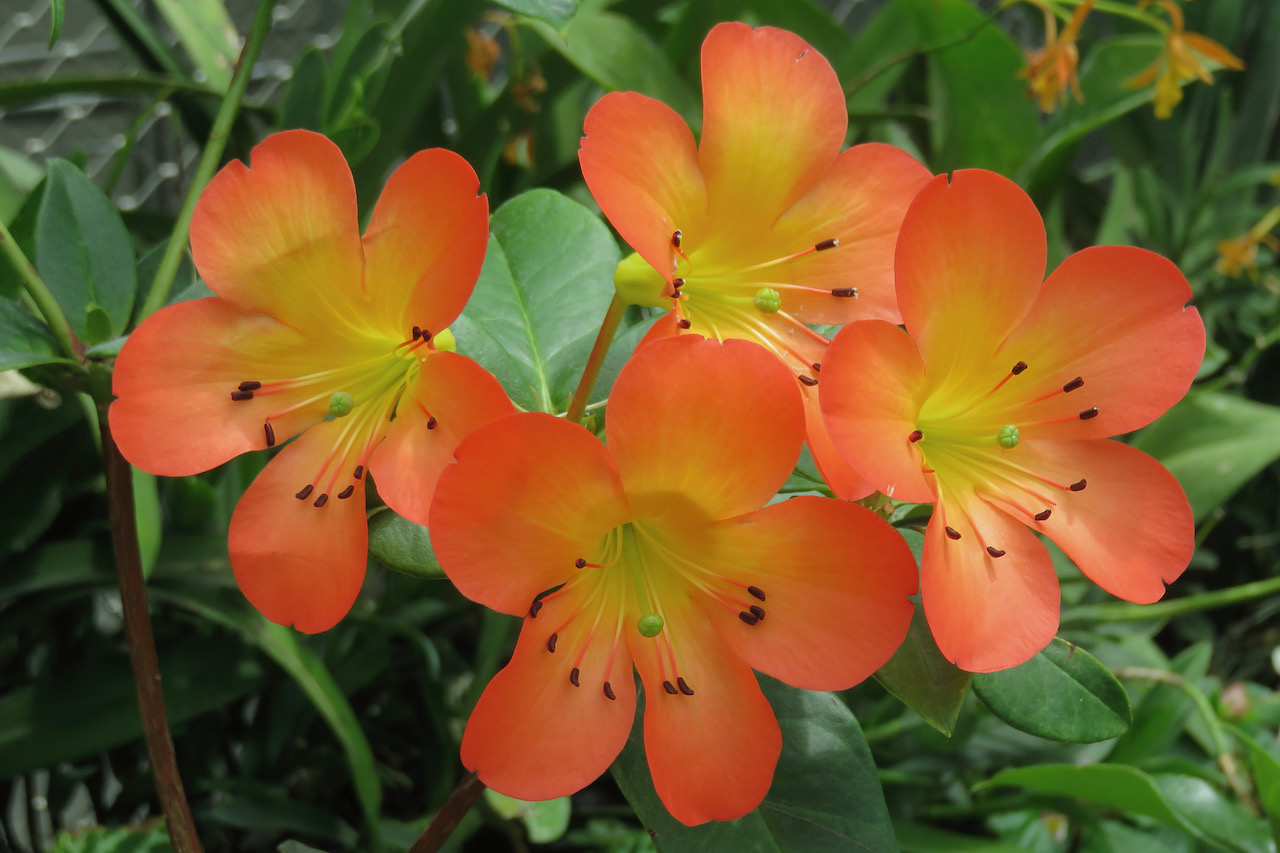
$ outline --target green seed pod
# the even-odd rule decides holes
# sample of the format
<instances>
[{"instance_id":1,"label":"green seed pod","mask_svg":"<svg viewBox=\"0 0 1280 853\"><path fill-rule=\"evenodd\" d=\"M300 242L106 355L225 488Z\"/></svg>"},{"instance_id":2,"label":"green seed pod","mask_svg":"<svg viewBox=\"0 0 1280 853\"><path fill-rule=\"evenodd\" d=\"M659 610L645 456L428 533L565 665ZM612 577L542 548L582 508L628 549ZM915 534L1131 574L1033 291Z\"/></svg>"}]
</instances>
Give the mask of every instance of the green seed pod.
<instances>
[{"instance_id":1,"label":"green seed pod","mask_svg":"<svg viewBox=\"0 0 1280 853\"><path fill-rule=\"evenodd\" d=\"M653 613L649 613L640 617L637 627L640 633L644 636L650 638L656 637L663 629L664 625L664 621L662 617Z\"/></svg>"},{"instance_id":2,"label":"green seed pod","mask_svg":"<svg viewBox=\"0 0 1280 853\"><path fill-rule=\"evenodd\" d=\"M768 314L774 314L780 309L781 301L779 292L772 288L765 287L758 290L753 299L754 306L763 313Z\"/></svg>"},{"instance_id":3,"label":"green seed pod","mask_svg":"<svg viewBox=\"0 0 1280 853\"><path fill-rule=\"evenodd\" d=\"M354 398L348 392L342 391L334 393L331 397L329 403L329 412L336 417L343 417L349 414L352 410L354 406Z\"/></svg>"},{"instance_id":4,"label":"green seed pod","mask_svg":"<svg viewBox=\"0 0 1280 853\"><path fill-rule=\"evenodd\" d=\"M1018 427L1014 425L1005 425L998 430L997 437L997 441L1000 446L1005 449L1011 449L1017 446L1020 440L1020 435Z\"/></svg>"}]
</instances>

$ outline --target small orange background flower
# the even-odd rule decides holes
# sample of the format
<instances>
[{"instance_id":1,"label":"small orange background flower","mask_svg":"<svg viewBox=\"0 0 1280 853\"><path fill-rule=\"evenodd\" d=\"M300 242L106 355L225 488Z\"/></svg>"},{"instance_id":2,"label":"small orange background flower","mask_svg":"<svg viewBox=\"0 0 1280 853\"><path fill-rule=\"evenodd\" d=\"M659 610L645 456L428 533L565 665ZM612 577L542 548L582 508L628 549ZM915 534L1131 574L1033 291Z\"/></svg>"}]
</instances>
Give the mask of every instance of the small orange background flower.
<instances>
[{"instance_id":1,"label":"small orange background flower","mask_svg":"<svg viewBox=\"0 0 1280 853\"><path fill-rule=\"evenodd\" d=\"M456 318L471 293L487 244L487 204L472 168L456 154L438 148L415 154L391 176L362 238L352 176L338 147L318 133L292 130L269 137L252 151L252 168L233 161L209 183L194 212L190 235L196 267L217 297L174 304L149 317L126 342L115 367L111 430L127 460L154 474L181 476L208 470L246 451L281 445L294 436L243 494L230 523L229 551L236 578L249 600L271 620L312 633L330 628L349 610L362 585L367 557L365 471L373 471L382 498L400 514L424 524L436 477L465 433L513 409L497 381L469 359L437 348L435 336Z\"/></svg>"},{"instance_id":2,"label":"small orange background flower","mask_svg":"<svg viewBox=\"0 0 1280 853\"><path fill-rule=\"evenodd\" d=\"M641 347L613 385L606 422L607 447L580 426L540 413L511 415L478 430L459 445L456 463L442 474L431 516L434 547L444 569L463 594L498 611L526 616L513 659L488 685L469 721L462 743L462 762L496 791L521 799L548 799L578 791L606 770L629 736L637 702L632 666L638 670L645 689L644 745L656 790L671 814L688 825L740 817L759 804L769 787L781 746L780 729L751 669L799 687L827 690L851 687L886 662L904 638L911 617L917 570L902 538L875 514L853 503L803 496L765 507L792 470L803 442L803 412L790 375L771 354L751 343L684 336Z\"/></svg>"},{"instance_id":3,"label":"small orange background flower","mask_svg":"<svg viewBox=\"0 0 1280 853\"><path fill-rule=\"evenodd\" d=\"M1184 15L1174 0L1145 0L1140 5L1144 7L1154 2L1166 11L1170 18L1171 28L1160 57L1151 66L1125 83L1132 88L1144 88L1155 82L1154 111L1158 119L1170 118L1173 109L1182 99L1181 83L1197 78L1203 82L1212 85L1212 75L1201 61L1202 57L1231 70L1243 70L1245 63L1221 45L1205 36L1184 31Z\"/></svg>"},{"instance_id":4,"label":"small orange background flower","mask_svg":"<svg viewBox=\"0 0 1280 853\"><path fill-rule=\"evenodd\" d=\"M1077 73L1079 55L1076 43L1084 20L1097 0L1086 0L1079 5L1059 37L1056 18L1052 9L1042 0L1030 0L1043 10L1045 22L1045 46L1041 49L1027 52L1027 66L1018 75L1028 78L1028 90L1043 112L1052 112L1065 97L1069 88L1078 101L1082 99Z\"/></svg>"},{"instance_id":5,"label":"small orange background flower","mask_svg":"<svg viewBox=\"0 0 1280 853\"><path fill-rule=\"evenodd\" d=\"M673 307L670 315L655 326L649 339L686 332L719 339L742 338L764 345L792 370L806 407L808 440L826 480L844 498L864 497L871 490L832 449L822 424L815 388L828 341L805 324L839 324L862 318L899 319L893 294L892 255L900 223L909 201L930 176L925 166L895 147L871 142L841 152L849 123L842 87L829 62L800 38L783 30L728 22L712 29L700 54L705 115L699 144L682 119L665 104L633 92L606 94L588 113L579 159L586 183L608 219L637 253L619 264L618 293L632 304Z\"/></svg>"},{"instance_id":6,"label":"small orange background flower","mask_svg":"<svg viewBox=\"0 0 1280 853\"><path fill-rule=\"evenodd\" d=\"M824 366L823 409L833 441L862 475L891 497L911 502L937 502L926 533L922 564L922 602L930 626L945 656L969 671L993 671L1023 663L1052 640L1059 622L1059 587L1050 556L1032 530L1053 539L1088 577L1116 596L1142 604L1158 600L1191 559L1194 531L1188 502L1174 477L1146 454L1108 438L1149 424L1185 394L1203 358L1205 333L1187 282L1172 262L1133 247L1096 247L1073 254L1045 281L1046 239L1041 217L1023 190L990 171L960 171L929 183L907 212L897 250L897 285L906 331L879 320L850 324L835 338Z\"/></svg>"}]
</instances>

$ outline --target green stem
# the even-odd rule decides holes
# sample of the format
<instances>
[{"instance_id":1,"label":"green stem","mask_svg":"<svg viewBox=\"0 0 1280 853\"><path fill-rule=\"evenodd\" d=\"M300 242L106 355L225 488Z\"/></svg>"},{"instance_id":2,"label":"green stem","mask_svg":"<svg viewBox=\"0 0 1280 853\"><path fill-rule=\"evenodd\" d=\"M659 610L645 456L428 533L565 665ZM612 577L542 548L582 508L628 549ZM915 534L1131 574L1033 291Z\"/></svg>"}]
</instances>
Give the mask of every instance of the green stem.
<instances>
[{"instance_id":1,"label":"green stem","mask_svg":"<svg viewBox=\"0 0 1280 853\"><path fill-rule=\"evenodd\" d=\"M133 673L138 706L155 785L173 850L177 853L202 853L179 771L166 713L156 650L149 613L146 585L143 575L136 529L131 467L121 454L111 434L108 420L103 410L99 425L106 472L110 527L119 584L125 632Z\"/></svg>"},{"instance_id":2,"label":"green stem","mask_svg":"<svg viewBox=\"0 0 1280 853\"><path fill-rule=\"evenodd\" d=\"M45 319L64 354L79 363L83 348L75 338L59 305L29 260L18 245L4 223L0 220L0 248L17 274L19 279Z\"/></svg>"},{"instance_id":3,"label":"green stem","mask_svg":"<svg viewBox=\"0 0 1280 853\"><path fill-rule=\"evenodd\" d=\"M1272 595L1280 595L1280 576L1228 588L1146 605L1136 605L1124 603L1103 604L1073 608L1063 613L1061 624L1084 622L1129 622L1168 619L1184 615L1250 601Z\"/></svg>"},{"instance_id":4,"label":"green stem","mask_svg":"<svg viewBox=\"0 0 1280 853\"><path fill-rule=\"evenodd\" d=\"M1221 724L1207 697L1199 687L1181 674L1161 669L1136 666L1128 666L1111 670L1117 678L1128 680L1144 680L1176 687L1186 694L1203 720L1209 732L1215 758L1233 790L1245 806L1255 814L1259 812L1250 792L1249 787L1241 775Z\"/></svg>"},{"instance_id":5,"label":"green stem","mask_svg":"<svg viewBox=\"0 0 1280 853\"><path fill-rule=\"evenodd\" d=\"M276 0L260 0L248 38L237 63L228 91L219 108L207 143L197 167L194 177L141 312L142 319L153 313L166 303L188 241L190 225L195 206L204 188L219 166L229 133L238 112L250 79L252 69L260 53L271 24Z\"/></svg>"},{"instance_id":6,"label":"green stem","mask_svg":"<svg viewBox=\"0 0 1280 853\"><path fill-rule=\"evenodd\" d=\"M456 828L481 795L485 787L475 773L468 773L462 780L421 835L410 848L409 853L435 853L441 849Z\"/></svg>"},{"instance_id":7,"label":"green stem","mask_svg":"<svg viewBox=\"0 0 1280 853\"><path fill-rule=\"evenodd\" d=\"M573 423L579 423L583 416L588 400L599 374L610 345L615 335L627 306L616 293L611 301L588 359L582 376L568 408L566 419Z\"/></svg>"}]
</instances>

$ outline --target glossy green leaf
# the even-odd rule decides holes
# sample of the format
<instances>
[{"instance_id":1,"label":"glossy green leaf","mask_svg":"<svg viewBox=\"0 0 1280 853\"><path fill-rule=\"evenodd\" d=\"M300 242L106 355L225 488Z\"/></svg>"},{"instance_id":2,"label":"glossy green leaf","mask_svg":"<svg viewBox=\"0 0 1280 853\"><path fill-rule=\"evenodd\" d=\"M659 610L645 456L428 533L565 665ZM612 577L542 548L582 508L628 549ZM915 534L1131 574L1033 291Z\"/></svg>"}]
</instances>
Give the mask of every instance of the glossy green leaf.
<instances>
[{"instance_id":1,"label":"glossy green leaf","mask_svg":"<svg viewBox=\"0 0 1280 853\"><path fill-rule=\"evenodd\" d=\"M1274 837L1280 844L1280 745L1274 743L1270 748L1264 746L1257 740L1236 726L1226 726L1232 735L1244 745L1247 760L1252 772L1258 802L1270 823Z\"/></svg>"},{"instance_id":2,"label":"glossy green leaf","mask_svg":"<svg viewBox=\"0 0 1280 853\"><path fill-rule=\"evenodd\" d=\"M759 807L738 820L687 827L670 816L654 791L642 747L642 708L625 749L611 769L622 790L661 851L770 851L804 853L817 850L893 851L897 849L875 766L858 722L846 706L834 695L795 689L761 675L760 683L780 723L784 744L771 789Z\"/></svg>"},{"instance_id":3,"label":"glossy green leaf","mask_svg":"<svg viewBox=\"0 0 1280 853\"><path fill-rule=\"evenodd\" d=\"M903 821L894 823L894 828L899 848L903 853L1027 853L1023 847L998 839L967 835L920 823L911 823Z\"/></svg>"},{"instance_id":4,"label":"glossy green leaf","mask_svg":"<svg viewBox=\"0 0 1280 853\"><path fill-rule=\"evenodd\" d=\"M917 603L906 639L891 659L874 674L882 687L899 699L933 727L948 737L952 734L973 674L961 670L945 658L937 647L927 624L923 608ZM919 530L907 528L899 531L911 549L918 563L921 558L924 536Z\"/></svg>"},{"instance_id":5,"label":"glossy green leaf","mask_svg":"<svg viewBox=\"0 0 1280 853\"><path fill-rule=\"evenodd\" d=\"M0 305L0 370L8 370L43 364L57 364L76 365L74 361L60 355L59 347L48 326L34 316L22 305L14 301L4 300Z\"/></svg>"},{"instance_id":6,"label":"glossy green leaf","mask_svg":"<svg viewBox=\"0 0 1280 853\"><path fill-rule=\"evenodd\" d=\"M145 577L149 577L154 567L161 548L162 534L162 519L160 502L156 477L137 468L131 468L135 511L135 525L137 533L143 573Z\"/></svg>"},{"instance_id":7,"label":"glossy green leaf","mask_svg":"<svg viewBox=\"0 0 1280 853\"><path fill-rule=\"evenodd\" d=\"M967 0L893 0L907 13L924 45L944 45L929 53L931 105L938 117L929 126L933 136L934 157L929 165L938 172L961 168L986 168L1012 177L1040 139L1038 109L1026 95L1025 83L1015 77L1025 63L1021 50L1000 27L983 21L987 18Z\"/></svg>"},{"instance_id":8,"label":"glossy green leaf","mask_svg":"<svg viewBox=\"0 0 1280 853\"><path fill-rule=\"evenodd\" d=\"M85 174L67 161L55 159L49 163L49 175L37 218L35 234L35 267L61 307L73 332L88 344L95 344L122 334L127 326L137 287L134 258L129 235L114 205ZM90 315L95 308L105 312L106 322L90 328Z\"/></svg>"},{"instance_id":9,"label":"glossy green leaf","mask_svg":"<svg viewBox=\"0 0 1280 853\"><path fill-rule=\"evenodd\" d=\"M1132 445L1156 458L1178 478L1188 497L1198 523L1224 503L1243 485L1280 456L1280 408L1217 392L1197 392L1188 396L1154 424L1136 436Z\"/></svg>"},{"instance_id":10,"label":"glossy green leaf","mask_svg":"<svg viewBox=\"0 0 1280 853\"><path fill-rule=\"evenodd\" d=\"M50 11L51 15L50 32L48 43L48 49L52 50L60 35L65 16L65 0L50 0Z\"/></svg>"},{"instance_id":11,"label":"glossy green leaf","mask_svg":"<svg viewBox=\"0 0 1280 853\"><path fill-rule=\"evenodd\" d=\"M1163 753L1180 737L1193 711L1193 704L1186 692L1173 685L1157 683L1149 687L1135 706L1131 725L1128 731L1118 739L1108 756L1110 762L1136 763L1148 757ZM1202 641L1186 649L1166 666L1170 671L1195 681L1205 677L1213 651L1212 643Z\"/></svg>"},{"instance_id":12,"label":"glossy green leaf","mask_svg":"<svg viewBox=\"0 0 1280 853\"><path fill-rule=\"evenodd\" d=\"M285 93L279 116L279 129L302 128L320 131L324 130L324 113L327 70L323 54L316 48L311 47L304 52L294 68Z\"/></svg>"},{"instance_id":13,"label":"glossy green leaf","mask_svg":"<svg viewBox=\"0 0 1280 853\"><path fill-rule=\"evenodd\" d=\"M590 78L608 90L636 91L662 101L695 125L700 124L700 110L697 98L658 45L632 20L616 13L583 8L559 31L544 22L532 21L531 25L550 45Z\"/></svg>"},{"instance_id":14,"label":"glossy green leaf","mask_svg":"<svg viewBox=\"0 0 1280 853\"><path fill-rule=\"evenodd\" d=\"M514 402L525 409L557 413L565 411L613 294L613 273L619 259L618 249L606 226L581 205L554 191L541 189L522 194L503 205L492 217L492 234L483 269L468 307L451 327L458 341L458 351L473 358L498 377Z\"/></svg>"},{"instance_id":15,"label":"glossy green leaf","mask_svg":"<svg viewBox=\"0 0 1280 853\"><path fill-rule=\"evenodd\" d=\"M536 844L548 843L562 837L568 828L571 815L571 798L566 796L544 801L531 802L516 799L486 788L484 792L485 801L499 816L508 820L517 819L524 825L530 841Z\"/></svg>"},{"instance_id":16,"label":"glossy green leaf","mask_svg":"<svg viewBox=\"0 0 1280 853\"><path fill-rule=\"evenodd\" d=\"M1125 732L1131 720L1130 703L1125 689L1099 661L1087 652L1056 637L1047 647L1025 663L1004 671L974 675L973 690L997 717L1016 729L1048 739L1076 743L1090 743L1117 737Z\"/></svg>"},{"instance_id":17,"label":"glossy green leaf","mask_svg":"<svg viewBox=\"0 0 1280 853\"><path fill-rule=\"evenodd\" d=\"M369 522L369 551L372 556L387 567L414 576L437 579L445 576L434 554L427 528L405 519L389 509L384 509L373 515Z\"/></svg>"},{"instance_id":18,"label":"glossy green leaf","mask_svg":"<svg viewBox=\"0 0 1280 853\"><path fill-rule=\"evenodd\" d=\"M545 21L557 27L561 27L573 16L579 6L579 0L494 0L495 4L516 13L525 15Z\"/></svg>"},{"instance_id":19,"label":"glossy green leaf","mask_svg":"<svg viewBox=\"0 0 1280 853\"><path fill-rule=\"evenodd\" d=\"M1225 795L1201 777L1172 773L1156 773L1152 778L1165 799L1219 849L1251 853L1275 853L1275 847L1267 821L1247 813L1236 800Z\"/></svg>"},{"instance_id":20,"label":"glossy green leaf","mask_svg":"<svg viewBox=\"0 0 1280 853\"><path fill-rule=\"evenodd\" d=\"M155 6L175 33L192 62L214 89L224 93L230 85L233 67L238 57L240 39L223 0L155 0Z\"/></svg>"},{"instance_id":21,"label":"glossy green leaf","mask_svg":"<svg viewBox=\"0 0 1280 853\"><path fill-rule=\"evenodd\" d=\"M1087 823L1081 828L1079 853L1196 853L1201 849L1195 838L1172 828L1158 825L1145 824L1140 828L1115 820L1104 820Z\"/></svg>"}]
</instances>

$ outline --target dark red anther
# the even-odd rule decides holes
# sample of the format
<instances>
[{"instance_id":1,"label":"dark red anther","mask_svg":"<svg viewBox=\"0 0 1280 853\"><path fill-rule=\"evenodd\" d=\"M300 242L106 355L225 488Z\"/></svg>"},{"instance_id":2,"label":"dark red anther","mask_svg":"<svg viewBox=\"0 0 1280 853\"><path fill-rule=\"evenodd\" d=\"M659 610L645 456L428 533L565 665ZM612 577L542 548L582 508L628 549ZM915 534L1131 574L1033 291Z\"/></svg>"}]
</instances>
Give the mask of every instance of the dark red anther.
<instances>
[{"instance_id":1,"label":"dark red anther","mask_svg":"<svg viewBox=\"0 0 1280 853\"><path fill-rule=\"evenodd\" d=\"M232 392L230 396L233 401L244 401L252 399L254 396L253 390L237 390Z\"/></svg>"},{"instance_id":2,"label":"dark red anther","mask_svg":"<svg viewBox=\"0 0 1280 853\"><path fill-rule=\"evenodd\" d=\"M544 603L540 599L535 599L532 604L529 611L530 618L536 618Z\"/></svg>"},{"instance_id":3,"label":"dark red anther","mask_svg":"<svg viewBox=\"0 0 1280 853\"><path fill-rule=\"evenodd\" d=\"M549 652L554 653L556 650L556 646L558 638L558 633L552 633L548 639L547 644L547 648Z\"/></svg>"},{"instance_id":4,"label":"dark red anther","mask_svg":"<svg viewBox=\"0 0 1280 853\"><path fill-rule=\"evenodd\" d=\"M571 671L569 679L572 685L576 687L580 687L580 670L578 667L574 667Z\"/></svg>"},{"instance_id":5,"label":"dark red anther","mask_svg":"<svg viewBox=\"0 0 1280 853\"><path fill-rule=\"evenodd\" d=\"M811 364L811 368L816 372L821 372L821 362L815 362Z\"/></svg>"},{"instance_id":6,"label":"dark red anther","mask_svg":"<svg viewBox=\"0 0 1280 853\"><path fill-rule=\"evenodd\" d=\"M267 447L274 447L276 440L272 425L268 422L264 422L264 432Z\"/></svg>"},{"instance_id":7,"label":"dark red anther","mask_svg":"<svg viewBox=\"0 0 1280 853\"><path fill-rule=\"evenodd\" d=\"M837 297L843 297L848 298L857 297L858 291L856 287L851 287L847 288L839 288L831 290L831 295Z\"/></svg>"},{"instance_id":8,"label":"dark red anther","mask_svg":"<svg viewBox=\"0 0 1280 853\"><path fill-rule=\"evenodd\" d=\"M689 329L692 325L690 320L682 318L678 322L679 328L684 329Z\"/></svg>"},{"instance_id":9,"label":"dark red anther","mask_svg":"<svg viewBox=\"0 0 1280 853\"><path fill-rule=\"evenodd\" d=\"M420 327L416 325L412 327L412 339L415 341L419 340L422 336L422 331Z\"/></svg>"},{"instance_id":10,"label":"dark red anther","mask_svg":"<svg viewBox=\"0 0 1280 853\"><path fill-rule=\"evenodd\" d=\"M819 383L818 379L802 375L798 375L797 378L801 383L809 387L817 386Z\"/></svg>"},{"instance_id":11,"label":"dark red anther","mask_svg":"<svg viewBox=\"0 0 1280 853\"><path fill-rule=\"evenodd\" d=\"M677 688L670 681L664 680L663 685L665 692L672 695L676 695L678 692Z\"/></svg>"},{"instance_id":12,"label":"dark red anther","mask_svg":"<svg viewBox=\"0 0 1280 853\"><path fill-rule=\"evenodd\" d=\"M680 692L688 696L694 695L694 691L687 683L683 677L678 677L677 682Z\"/></svg>"},{"instance_id":13,"label":"dark red anther","mask_svg":"<svg viewBox=\"0 0 1280 853\"><path fill-rule=\"evenodd\" d=\"M1077 482L1070 485L1069 488L1072 491L1076 492L1083 491L1086 487L1087 483L1086 479L1083 478Z\"/></svg>"},{"instance_id":14,"label":"dark red anther","mask_svg":"<svg viewBox=\"0 0 1280 853\"><path fill-rule=\"evenodd\" d=\"M753 586L748 586L747 589L748 593L760 601L766 601L766 594L760 588Z\"/></svg>"},{"instance_id":15,"label":"dark red anther","mask_svg":"<svg viewBox=\"0 0 1280 853\"><path fill-rule=\"evenodd\" d=\"M583 558L578 558L575 562L575 567L579 569L585 568L587 564L586 560Z\"/></svg>"},{"instance_id":16,"label":"dark red anther","mask_svg":"<svg viewBox=\"0 0 1280 853\"><path fill-rule=\"evenodd\" d=\"M756 625L759 621L758 617L747 611L741 611L738 615L741 621L742 621L748 625Z\"/></svg>"},{"instance_id":17,"label":"dark red anther","mask_svg":"<svg viewBox=\"0 0 1280 853\"><path fill-rule=\"evenodd\" d=\"M1082 377L1076 377L1064 385L1062 389L1063 391L1068 393L1077 389L1084 385L1084 381Z\"/></svg>"},{"instance_id":18,"label":"dark red anther","mask_svg":"<svg viewBox=\"0 0 1280 853\"><path fill-rule=\"evenodd\" d=\"M1079 415L1080 420L1088 420L1097 417L1099 414L1099 409L1095 406L1080 412Z\"/></svg>"},{"instance_id":19,"label":"dark red anther","mask_svg":"<svg viewBox=\"0 0 1280 853\"><path fill-rule=\"evenodd\" d=\"M908 437L910 443L915 443L923 439L924 435L922 431L917 429L910 433Z\"/></svg>"},{"instance_id":20,"label":"dark red anther","mask_svg":"<svg viewBox=\"0 0 1280 853\"><path fill-rule=\"evenodd\" d=\"M608 699L612 700L616 700L616 696L612 688L610 683L606 681L603 686L603 690L604 694Z\"/></svg>"},{"instance_id":21,"label":"dark red anther","mask_svg":"<svg viewBox=\"0 0 1280 853\"><path fill-rule=\"evenodd\" d=\"M251 391L258 390L263 384L259 381L244 381L239 383L238 390L243 391Z\"/></svg>"},{"instance_id":22,"label":"dark red anther","mask_svg":"<svg viewBox=\"0 0 1280 853\"><path fill-rule=\"evenodd\" d=\"M949 526L945 526L944 530L947 537L953 540L958 540L961 538L961 534L953 528Z\"/></svg>"},{"instance_id":23,"label":"dark red anther","mask_svg":"<svg viewBox=\"0 0 1280 853\"><path fill-rule=\"evenodd\" d=\"M435 429L438 423L437 419L433 416L429 416L427 424L427 429L431 430Z\"/></svg>"},{"instance_id":24,"label":"dark red anther","mask_svg":"<svg viewBox=\"0 0 1280 853\"><path fill-rule=\"evenodd\" d=\"M757 619L762 620L765 618L765 610L757 605L752 605L749 609L750 611Z\"/></svg>"},{"instance_id":25,"label":"dark red anther","mask_svg":"<svg viewBox=\"0 0 1280 853\"><path fill-rule=\"evenodd\" d=\"M985 549L989 555L994 558L998 558L1004 556L1006 552L1004 550L998 549L993 546L989 546Z\"/></svg>"},{"instance_id":26,"label":"dark red anther","mask_svg":"<svg viewBox=\"0 0 1280 853\"><path fill-rule=\"evenodd\" d=\"M1028 369L1027 363L1023 361L1018 361L1011 370L1012 375L1019 375L1023 372Z\"/></svg>"},{"instance_id":27,"label":"dark red anther","mask_svg":"<svg viewBox=\"0 0 1280 853\"><path fill-rule=\"evenodd\" d=\"M814 250L819 252L831 249L836 248L840 245L838 238L829 238L814 245Z\"/></svg>"},{"instance_id":28,"label":"dark red anther","mask_svg":"<svg viewBox=\"0 0 1280 853\"><path fill-rule=\"evenodd\" d=\"M678 277L671 279L672 288L673 288L672 298L679 298L681 295L681 289L685 283L685 279Z\"/></svg>"},{"instance_id":29,"label":"dark red anther","mask_svg":"<svg viewBox=\"0 0 1280 853\"><path fill-rule=\"evenodd\" d=\"M432 338L432 333L428 330L422 328L421 334L423 343L428 343Z\"/></svg>"},{"instance_id":30,"label":"dark red anther","mask_svg":"<svg viewBox=\"0 0 1280 853\"><path fill-rule=\"evenodd\" d=\"M680 248L682 241L682 231L678 229L673 232L671 240L672 246L677 249Z\"/></svg>"},{"instance_id":31,"label":"dark red anther","mask_svg":"<svg viewBox=\"0 0 1280 853\"><path fill-rule=\"evenodd\" d=\"M337 494L337 498L340 500L345 500L351 497L354 492L354 485L349 485Z\"/></svg>"},{"instance_id":32,"label":"dark red anther","mask_svg":"<svg viewBox=\"0 0 1280 853\"><path fill-rule=\"evenodd\" d=\"M300 500L306 500L310 495L313 492L314 486L309 484L302 488L299 492L295 494L295 497Z\"/></svg>"},{"instance_id":33,"label":"dark red anther","mask_svg":"<svg viewBox=\"0 0 1280 853\"><path fill-rule=\"evenodd\" d=\"M328 493L322 493L316 500L312 505L317 508L321 508L327 504L329 497Z\"/></svg>"},{"instance_id":34,"label":"dark red anther","mask_svg":"<svg viewBox=\"0 0 1280 853\"><path fill-rule=\"evenodd\" d=\"M1046 521L1051 515L1051 509L1047 508L1041 512L1034 515L1034 520L1041 522Z\"/></svg>"},{"instance_id":35,"label":"dark red anther","mask_svg":"<svg viewBox=\"0 0 1280 853\"><path fill-rule=\"evenodd\" d=\"M354 470L353 474L353 478L357 480L361 479L363 475L364 471L364 465L358 465Z\"/></svg>"}]
</instances>

